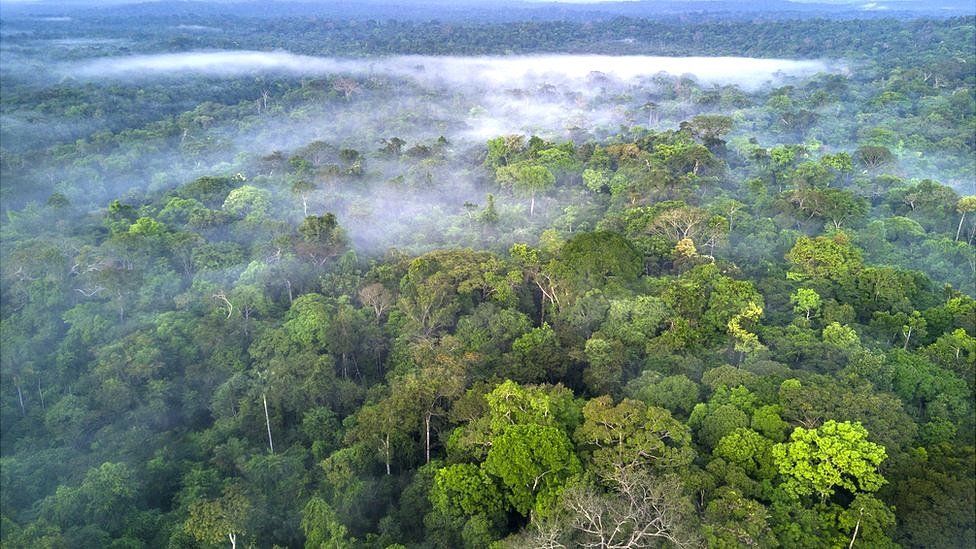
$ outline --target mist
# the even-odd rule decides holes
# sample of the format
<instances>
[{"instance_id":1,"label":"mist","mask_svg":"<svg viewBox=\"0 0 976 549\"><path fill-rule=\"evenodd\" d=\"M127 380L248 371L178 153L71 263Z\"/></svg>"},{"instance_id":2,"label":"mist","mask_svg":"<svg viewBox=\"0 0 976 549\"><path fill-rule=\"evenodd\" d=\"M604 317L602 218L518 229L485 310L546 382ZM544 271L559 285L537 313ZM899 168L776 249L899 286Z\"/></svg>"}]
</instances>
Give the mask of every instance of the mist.
<instances>
[{"instance_id":1,"label":"mist","mask_svg":"<svg viewBox=\"0 0 976 549\"><path fill-rule=\"evenodd\" d=\"M805 77L821 72L840 72L846 70L844 64L835 61L771 59L739 57L679 57L580 55L540 55L497 57L413 56L397 56L367 59L349 59L308 56L282 52L234 51L200 51L195 52L99 58L69 67L65 72L80 78L136 79L190 74L225 77L236 77L259 73L270 73L297 76L319 76L337 73L358 76L393 76L410 78L428 85L478 86L493 89L501 87L522 87L551 81L580 80L597 75L630 82L662 73L678 76L687 75L706 85L734 85L752 91L788 77Z\"/></svg>"}]
</instances>

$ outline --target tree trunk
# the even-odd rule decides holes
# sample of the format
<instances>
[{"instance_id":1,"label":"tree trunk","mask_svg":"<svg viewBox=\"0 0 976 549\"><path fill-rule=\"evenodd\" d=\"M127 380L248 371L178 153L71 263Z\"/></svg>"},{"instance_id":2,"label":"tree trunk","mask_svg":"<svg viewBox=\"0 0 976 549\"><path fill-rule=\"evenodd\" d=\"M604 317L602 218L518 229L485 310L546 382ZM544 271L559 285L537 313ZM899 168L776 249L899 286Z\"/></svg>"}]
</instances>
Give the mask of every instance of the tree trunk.
<instances>
[{"instance_id":1,"label":"tree trunk","mask_svg":"<svg viewBox=\"0 0 976 549\"><path fill-rule=\"evenodd\" d=\"M388 432L385 437L385 452L386 458L385 462L386 468L386 473L388 476L391 475L391 460L390 453L391 455L390 446L390 437Z\"/></svg>"},{"instance_id":2,"label":"tree trunk","mask_svg":"<svg viewBox=\"0 0 976 549\"><path fill-rule=\"evenodd\" d=\"M863 509L861 509L859 517L856 523L855 529L853 533L851 541L849 545L848 549L852 549L854 545L855 540L859 531L859 528L861 520L861 515L863 515Z\"/></svg>"},{"instance_id":3,"label":"tree trunk","mask_svg":"<svg viewBox=\"0 0 976 549\"><path fill-rule=\"evenodd\" d=\"M272 436L266 398L266 396L263 392L262 396L265 416L269 442L269 446L272 456L274 453L273 443Z\"/></svg>"},{"instance_id":4,"label":"tree trunk","mask_svg":"<svg viewBox=\"0 0 976 549\"><path fill-rule=\"evenodd\" d=\"M430 463L430 431L431 415L429 412L425 414L424 423L425 421L425 463Z\"/></svg>"},{"instance_id":5,"label":"tree trunk","mask_svg":"<svg viewBox=\"0 0 976 549\"><path fill-rule=\"evenodd\" d=\"M20 407L22 411L22 415L26 418L26 412L23 397L21 388L19 384L16 386L19 400Z\"/></svg>"},{"instance_id":6,"label":"tree trunk","mask_svg":"<svg viewBox=\"0 0 976 549\"><path fill-rule=\"evenodd\" d=\"M531 193L530 206L530 216L533 216L534 214L535 197L535 193Z\"/></svg>"},{"instance_id":7,"label":"tree trunk","mask_svg":"<svg viewBox=\"0 0 976 549\"><path fill-rule=\"evenodd\" d=\"M236 534L232 533L228 533L228 537L231 543L231 549L236 549Z\"/></svg>"},{"instance_id":8,"label":"tree trunk","mask_svg":"<svg viewBox=\"0 0 976 549\"><path fill-rule=\"evenodd\" d=\"M966 216L966 212L962 212L962 217L961 215L960 221L957 228L957 232L955 237L955 241L958 241L960 236L964 221Z\"/></svg>"}]
</instances>

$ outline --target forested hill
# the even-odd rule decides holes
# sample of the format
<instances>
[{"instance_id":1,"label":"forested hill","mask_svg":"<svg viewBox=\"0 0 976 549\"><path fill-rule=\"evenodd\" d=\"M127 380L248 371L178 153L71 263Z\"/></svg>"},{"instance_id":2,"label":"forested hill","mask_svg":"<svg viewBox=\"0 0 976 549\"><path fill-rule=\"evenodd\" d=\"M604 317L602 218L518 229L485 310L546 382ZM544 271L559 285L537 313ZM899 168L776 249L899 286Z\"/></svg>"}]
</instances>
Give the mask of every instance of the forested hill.
<instances>
[{"instance_id":1,"label":"forested hill","mask_svg":"<svg viewBox=\"0 0 976 549\"><path fill-rule=\"evenodd\" d=\"M36 0L29 3L5 0L2 4L7 17L79 16L84 17L211 17L216 18L239 17L269 19L292 18L320 18L334 20L390 20L506 23L524 21L572 21L585 23L623 17L655 19L724 20L785 20L815 17L842 19L909 19L921 17L941 18L973 15L976 8L965 0L881 0L875 2L760 0L627 0L612 2L577 2L506 0L424 0L409 2L393 2L388 0L336 1L325 2L292 0L279 0L275 2L233 1L156 0L151 2L71 0Z\"/></svg>"},{"instance_id":2,"label":"forested hill","mask_svg":"<svg viewBox=\"0 0 976 549\"><path fill-rule=\"evenodd\" d=\"M552 547L969 547L975 544L976 241L974 20L967 18L911 21L661 22L527 23L453 27L449 24L179 20L152 27L101 20L79 21L80 37L54 28L64 21L4 22L2 95L4 218L0 224L0 535L3 547L298 547L328 548ZM814 58L813 65L783 61L745 78L720 66L765 67L768 60L683 61L686 74L574 70L590 56L468 58L460 53L548 51L602 53L611 42L630 53L751 55ZM549 62L543 80L501 74L514 63ZM368 65L266 51L283 45L296 54L372 55ZM469 78L426 77L444 66L471 70ZM405 53L446 54L440 58L386 57Z\"/></svg>"}]
</instances>

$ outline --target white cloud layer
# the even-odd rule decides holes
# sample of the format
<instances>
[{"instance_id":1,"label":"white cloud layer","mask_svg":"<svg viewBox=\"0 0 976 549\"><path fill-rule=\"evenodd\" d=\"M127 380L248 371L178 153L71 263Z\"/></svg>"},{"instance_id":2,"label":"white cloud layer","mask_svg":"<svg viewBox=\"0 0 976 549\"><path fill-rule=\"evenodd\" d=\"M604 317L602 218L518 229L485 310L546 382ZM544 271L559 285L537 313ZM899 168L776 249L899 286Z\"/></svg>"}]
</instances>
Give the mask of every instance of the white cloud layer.
<instances>
[{"instance_id":1,"label":"white cloud layer","mask_svg":"<svg viewBox=\"0 0 976 549\"><path fill-rule=\"evenodd\" d=\"M357 76L381 75L413 78L422 83L494 87L520 87L552 81L583 80L597 73L625 82L650 77L661 72L673 75L690 75L705 84L734 84L746 89L755 89L784 76L800 77L841 69L836 63L817 60L796 60L731 57L675 57L576 55L544 55L493 57L460 57L398 56L369 59L345 59L297 55L284 52L232 51L208 51L167 54L100 58L69 67L66 72L78 77L127 79L194 74L229 77L258 73L276 73L303 76L342 74Z\"/></svg>"}]
</instances>

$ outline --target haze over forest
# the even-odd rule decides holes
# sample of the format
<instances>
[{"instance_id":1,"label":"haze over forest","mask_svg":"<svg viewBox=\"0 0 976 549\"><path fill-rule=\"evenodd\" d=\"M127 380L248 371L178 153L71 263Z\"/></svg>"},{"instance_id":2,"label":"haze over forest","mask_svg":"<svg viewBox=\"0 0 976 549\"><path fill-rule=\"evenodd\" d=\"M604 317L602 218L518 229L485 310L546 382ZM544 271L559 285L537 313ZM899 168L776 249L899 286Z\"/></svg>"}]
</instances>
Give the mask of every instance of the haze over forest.
<instances>
[{"instance_id":1,"label":"haze over forest","mask_svg":"<svg viewBox=\"0 0 976 549\"><path fill-rule=\"evenodd\" d=\"M67 2L6 0L0 4L0 539L3 547L964 547L976 545L976 416L976 6L957 0L592 2Z\"/></svg>"}]
</instances>

